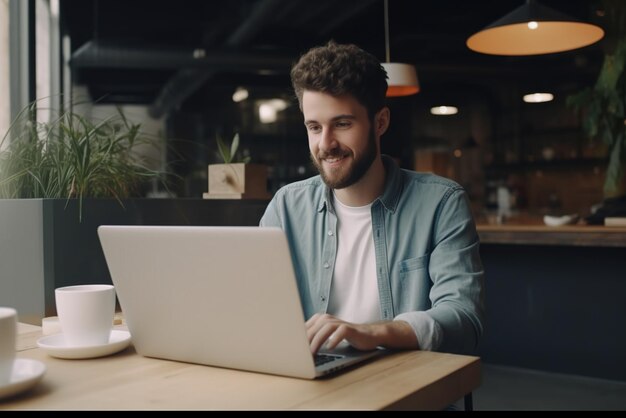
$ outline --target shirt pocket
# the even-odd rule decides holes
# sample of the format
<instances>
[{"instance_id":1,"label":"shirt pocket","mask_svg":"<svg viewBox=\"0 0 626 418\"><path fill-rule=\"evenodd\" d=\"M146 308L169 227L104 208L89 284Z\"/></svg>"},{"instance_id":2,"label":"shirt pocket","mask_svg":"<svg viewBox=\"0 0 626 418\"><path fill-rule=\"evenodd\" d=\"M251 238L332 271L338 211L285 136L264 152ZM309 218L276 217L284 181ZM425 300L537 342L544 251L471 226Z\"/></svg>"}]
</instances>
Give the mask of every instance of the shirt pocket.
<instances>
[{"instance_id":1,"label":"shirt pocket","mask_svg":"<svg viewBox=\"0 0 626 418\"><path fill-rule=\"evenodd\" d=\"M401 289L399 308L400 312L414 311L419 310L425 310L430 308L429 295L431 283L428 266L429 260L429 255L422 256L403 260L398 263Z\"/></svg>"}]
</instances>

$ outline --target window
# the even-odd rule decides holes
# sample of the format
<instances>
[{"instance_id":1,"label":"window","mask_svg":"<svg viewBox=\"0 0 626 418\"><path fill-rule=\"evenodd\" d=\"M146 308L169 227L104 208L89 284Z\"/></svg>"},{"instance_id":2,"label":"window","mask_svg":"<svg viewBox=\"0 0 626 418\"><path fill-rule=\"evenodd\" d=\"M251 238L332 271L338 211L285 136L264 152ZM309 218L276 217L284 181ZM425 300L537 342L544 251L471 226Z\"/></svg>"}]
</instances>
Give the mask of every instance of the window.
<instances>
[{"instance_id":1,"label":"window","mask_svg":"<svg viewBox=\"0 0 626 418\"><path fill-rule=\"evenodd\" d=\"M9 127L11 117L10 104L10 97L8 93L10 90L10 78L9 65L0 65L0 97L0 144ZM9 63L9 51L10 47L9 40L9 0L0 0L0 63ZM1 144L5 146L6 144Z\"/></svg>"},{"instance_id":2,"label":"window","mask_svg":"<svg viewBox=\"0 0 626 418\"><path fill-rule=\"evenodd\" d=\"M50 9L48 0L36 0L35 5L35 20L36 24L35 31L35 58L37 113L37 121L46 123L50 120L50 111L52 106L51 97L51 71L50 61L51 55L51 38L50 34L51 20Z\"/></svg>"}]
</instances>

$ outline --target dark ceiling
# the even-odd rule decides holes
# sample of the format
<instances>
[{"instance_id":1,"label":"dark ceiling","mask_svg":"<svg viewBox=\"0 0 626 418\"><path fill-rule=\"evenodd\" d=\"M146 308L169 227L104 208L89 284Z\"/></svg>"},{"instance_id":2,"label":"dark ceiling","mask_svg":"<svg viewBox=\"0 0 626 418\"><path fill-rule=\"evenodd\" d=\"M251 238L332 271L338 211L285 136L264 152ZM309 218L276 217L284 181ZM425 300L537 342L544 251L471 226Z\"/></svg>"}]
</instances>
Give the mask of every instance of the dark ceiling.
<instances>
[{"instance_id":1,"label":"dark ceiling","mask_svg":"<svg viewBox=\"0 0 626 418\"><path fill-rule=\"evenodd\" d=\"M384 60L385 54L383 0L77 0L62 0L62 12L66 30L72 38L72 64L77 82L87 85L93 98L108 102L149 104L153 116L160 116L202 91L215 87L245 85L262 88L289 88L288 73L291 63L311 46L322 44L332 38L339 42L355 43ZM415 63L422 86L422 95L450 96L483 89L530 88L573 89L592 82L601 64L602 42L576 51L532 57L506 57L483 55L469 50L464 43L469 36L523 4L523 0L441 0L435 1L389 0L391 61ZM597 2L582 0L543 0L542 4L582 20L603 23L596 12Z\"/></svg>"}]
</instances>

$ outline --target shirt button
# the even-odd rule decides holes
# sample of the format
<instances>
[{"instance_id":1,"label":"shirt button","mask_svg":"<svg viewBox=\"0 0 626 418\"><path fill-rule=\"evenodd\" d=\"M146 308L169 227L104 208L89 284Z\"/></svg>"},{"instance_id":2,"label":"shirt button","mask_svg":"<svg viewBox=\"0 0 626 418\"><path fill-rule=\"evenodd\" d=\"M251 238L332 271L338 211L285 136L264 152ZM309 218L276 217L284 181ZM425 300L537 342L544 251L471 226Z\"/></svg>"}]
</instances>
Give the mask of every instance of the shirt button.
<instances>
[{"instance_id":1,"label":"shirt button","mask_svg":"<svg viewBox=\"0 0 626 418\"><path fill-rule=\"evenodd\" d=\"M332 230L329 230L328 233L329 236L333 236L333 234L334 234Z\"/></svg>"},{"instance_id":2,"label":"shirt button","mask_svg":"<svg viewBox=\"0 0 626 418\"><path fill-rule=\"evenodd\" d=\"M323 267L327 269L329 268L329 264L328 263L324 263Z\"/></svg>"},{"instance_id":3,"label":"shirt button","mask_svg":"<svg viewBox=\"0 0 626 418\"><path fill-rule=\"evenodd\" d=\"M327 301L326 300L325 296L321 296L321 301L323 302Z\"/></svg>"}]
</instances>

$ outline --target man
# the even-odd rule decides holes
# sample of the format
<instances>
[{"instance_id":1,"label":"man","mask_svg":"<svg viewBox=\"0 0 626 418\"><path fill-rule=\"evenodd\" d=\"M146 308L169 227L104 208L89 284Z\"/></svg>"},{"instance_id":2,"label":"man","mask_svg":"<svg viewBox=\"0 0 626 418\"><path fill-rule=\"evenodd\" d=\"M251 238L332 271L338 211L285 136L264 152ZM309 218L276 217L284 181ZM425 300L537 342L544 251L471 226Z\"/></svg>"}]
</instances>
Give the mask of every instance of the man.
<instances>
[{"instance_id":1,"label":"man","mask_svg":"<svg viewBox=\"0 0 626 418\"><path fill-rule=\"evenodd\" d=\"M479 243L465 191L456 183L438 176L400 169L394 161L380 152L380 140L390 124L390 111L385 105L387 76L377 58L353 45L331 43L311 49L292 67L291 78L304 118L312 161L321 175L285 186L275 194L260 222L260 226L278 226L286 232L291 250L312 353L324 346L331 349L344 341L359 349L368 350L380 346L387 348L433 350L464 353L471 352L476 348L483 330L483 270L479 254Z\"/></svg>"}]
</instances>

